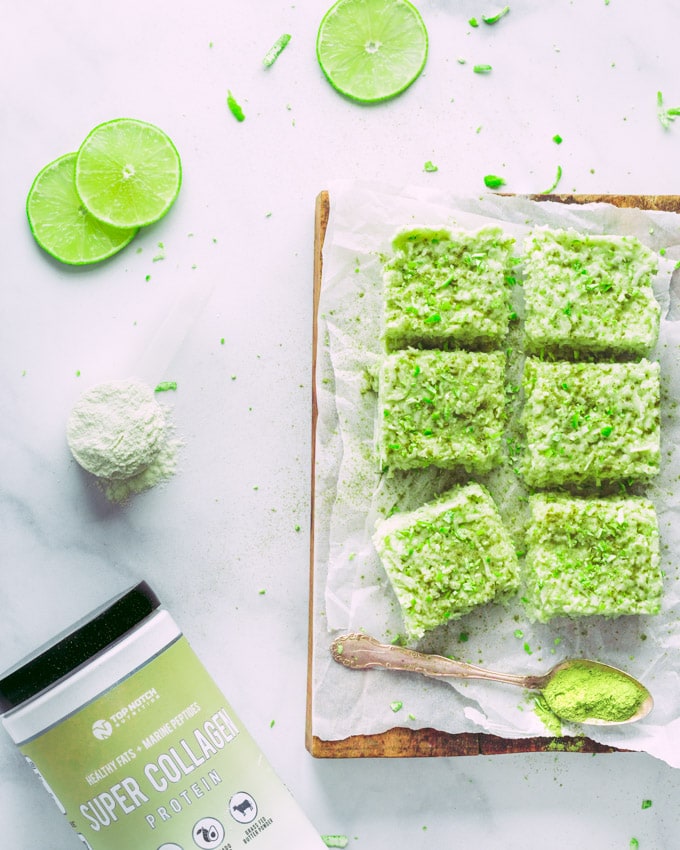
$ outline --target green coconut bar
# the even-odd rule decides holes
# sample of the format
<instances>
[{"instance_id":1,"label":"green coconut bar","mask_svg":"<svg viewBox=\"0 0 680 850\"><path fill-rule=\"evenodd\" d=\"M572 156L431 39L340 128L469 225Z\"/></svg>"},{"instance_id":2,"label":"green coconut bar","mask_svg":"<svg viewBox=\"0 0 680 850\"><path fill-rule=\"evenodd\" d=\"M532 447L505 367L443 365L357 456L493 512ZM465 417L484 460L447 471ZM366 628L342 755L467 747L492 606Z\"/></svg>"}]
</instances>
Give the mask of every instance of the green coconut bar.
<instances>
[{"instance_id":1,"label":"green coconut bar","mask_svg":"<svg viewBox=\"0 0 680 850\"><path fill-rule=\"evenodd\" d=\"M469 472L487 471L500 463L504 415L505 354L498 352L487 353L462 351L415 350L411 349L386 355L383 359L379 376L378 397L378 450L383 465L393 469L413 469L431 466L450 469L459 467Z\"/></svg>"},{"instance_id":2,"label":"green coconut bar","mask_svg":"<svg viewBox=\"0 0 680 850\"><path fill-rule=\"evenodd\" d=\"M643 356L651 351L658 339L661 307L653 295L652 282L658 268L657 257L634 237L586 235L570 230L537 229L526 240L524 262L525 327L526 347L530 352L551 351L577 351L583 353L629 354Z\"/></svg>"},{"instance_id":3,"label":"green coconut bar","mask_svg":"<svg viewBox=\"0 0 680 850\"><path fill-rule=\"evenodd\" d=\"M494 502L489 493L479 484L473 483L452 490L411 512L397 513L378 524L373 539L377 551L397 597L409 639L417 640L428 630L467 613L476 607L496 599L500 601L517 590L519 581L516 553Z\"/></svg>"},{"instance_id":4,"label":"green coconut bar","mask_svg":"<svg viewBox=\"0 0 680 850\"><path fill-rule=\"evenodd\" d=\"M663 585L660 563L658 519L653 505L648 499L640 497L583 499L554 494L537 494L530 497L531 519L527 534L526 593L528 611L535 620L546 622L556 616L602 615L608 617L635 614L657 614L660 610Z\"/></svg>"},{"instance_id":5,"label":"green coconut bar","mask_svg":"<svg viewBox=\"0 0 680 850\"><path fill-rule=\"evenodd\" d=\"M387 351L411 347L427 348L482 347L498 347L506 336L512 310L509 301L509 283L514 283L512 253L515 240L496 227L488 227L474 232L425 229L404 230L396 235L392 244L394 255L384 264L384 315L383 338Z\"/></svg>"},{"instance_id":6,"label":"green coconut bar","mask_svg":"<svg viewBox=\"0 0 680 850\"><path fill-rule=\"evenodd\" d=\"M647 480L660 471L660 391L659 364L644 359L639 362L577 363L564 361L548 362L528 357L524 369L523 383L525 402L522 417L526 438L526 453L522 473L527 484L536 487L552 487L569 484L590 485L620 480Z\"/></svg>"}]
</instances>

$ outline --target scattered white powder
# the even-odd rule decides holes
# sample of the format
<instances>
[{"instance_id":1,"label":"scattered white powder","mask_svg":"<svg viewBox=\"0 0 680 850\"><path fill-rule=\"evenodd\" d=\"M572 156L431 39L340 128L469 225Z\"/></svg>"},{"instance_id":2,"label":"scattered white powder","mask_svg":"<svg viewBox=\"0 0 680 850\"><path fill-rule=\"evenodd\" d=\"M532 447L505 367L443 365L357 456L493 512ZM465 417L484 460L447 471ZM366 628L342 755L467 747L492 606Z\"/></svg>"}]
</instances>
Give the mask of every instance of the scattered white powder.
<instances>
[{"instance_id":1,"label":"scattered white powder","mask_svg":"<svg viewBox=\"0 0 680 850\"><path fill-rule=\"evenodd\" d=\"M150 488L173 475L176 470L178 450L182 442L172 436L172 431L165 408L157 402L152 388L136 380L125 380L100 384L86 392L80 399L72 411L67 424L67 441L73 456L81 466L97 478L104 492L111 501L123 502L131 495Z\"/></svg>"}]
</instances>

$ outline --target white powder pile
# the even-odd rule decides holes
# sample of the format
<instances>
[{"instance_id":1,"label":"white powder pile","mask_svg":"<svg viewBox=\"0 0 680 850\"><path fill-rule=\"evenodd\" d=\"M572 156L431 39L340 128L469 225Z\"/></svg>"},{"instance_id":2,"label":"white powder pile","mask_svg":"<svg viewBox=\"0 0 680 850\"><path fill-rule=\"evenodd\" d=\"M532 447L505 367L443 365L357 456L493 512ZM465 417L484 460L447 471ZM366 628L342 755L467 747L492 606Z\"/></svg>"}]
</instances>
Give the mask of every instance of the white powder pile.
<instances>
[{"instance_id":1,"label":"white powder pile","mask_svg":"<svg viewBox=\"0 0 680 850\"><path fill-rule=\"evenodd\" d=\"M150 488L173 475L177 465L177 453L182 441L173 437L166 410L157 402L152 388L133 379L99 384L83 394L71 413L67 425L67 441L74 458L86 470L95 476L110 501L123 502L131 495Z\"/></svg>"}]
</instances>

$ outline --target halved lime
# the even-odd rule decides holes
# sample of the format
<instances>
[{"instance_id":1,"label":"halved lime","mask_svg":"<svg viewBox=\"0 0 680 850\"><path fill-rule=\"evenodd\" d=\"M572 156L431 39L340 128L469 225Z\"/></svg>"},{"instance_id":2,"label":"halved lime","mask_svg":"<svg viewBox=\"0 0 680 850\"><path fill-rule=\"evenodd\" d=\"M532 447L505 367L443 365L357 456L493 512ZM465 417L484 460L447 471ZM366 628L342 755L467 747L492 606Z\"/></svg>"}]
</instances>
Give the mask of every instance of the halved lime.
<instances>
[{"instance_id":1,"label":"halved lime","mask_svg":"<svg viewBox=\"0 0 680 850\"><path fill-rule=\"evenodd\" d=\"M171 207L179 192L182 176L180 157L171 139L159 128L154 125L134 119L120 118L100 124L91 131L82 144L77 154L75 178L76 190L86 208L97 218L115 227L138 227L150 224L161 218Z\"/></svg>"},{"instance_id":2,"label":"halved lime","mask_svg":"<svg viewBox=\"0 0 680 850\"><path fill-rule=\"evenodd\" d=\"M84 207L75 189L75 171L76 153L69 153L46 165L36 177L28 193L26 208L29 225L35 239L42 248L61 262L73 265L80 265L97 262L114 254L127 245L137 232L136 228L121 229L112 227L95 219Z\"/></svg>"},{"instance_id":3,"label":"halved lime","mask_svg":"<svg viewBox=\"0 0 680 850\"><path fill-rule=\"evenodd\" d=\"M316 48L318 61L327 79L336 90L357 101L368 103L386 100L402 92L416 80L425 65L428 49L428 34L420 14L408 0L338 0L326 13L321 22L317 37Z\"/></svg>"}]
</instances>

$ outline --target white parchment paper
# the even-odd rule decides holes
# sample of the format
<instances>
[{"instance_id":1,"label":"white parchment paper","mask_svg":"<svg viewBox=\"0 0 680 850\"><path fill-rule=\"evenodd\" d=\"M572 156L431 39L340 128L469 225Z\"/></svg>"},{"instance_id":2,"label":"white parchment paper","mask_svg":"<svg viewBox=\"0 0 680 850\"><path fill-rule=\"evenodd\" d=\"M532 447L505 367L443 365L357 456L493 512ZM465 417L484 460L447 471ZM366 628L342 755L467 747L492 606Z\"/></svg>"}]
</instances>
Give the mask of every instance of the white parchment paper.
<instances>
[{"instance_id":1,"label":"white parchment paper","mask_svg":"<svg viewBox=\"0 0 680 850\"><path fill-rule=\"evenodd\" d=\"M336 635L361 630L389 643L403 631L399 608L371 541L376 519L394 504L406 511L437 495L457 480L450 473L427 470L382 477L377 467L374 440L376 397L371 379L380 356L381 266L395 232L404 226L476 229L487 224L499 224L517 239L519 249L532 226L572 227L582 232L632 234L660 254L660 270L654 287L663 315L659 344L653 356L662 364L662 473L643 490L655 503L660 519L665 595L662 613L655 617L555 619L550 624L531 624L519 599L508 607L489 605L429 633L416 647L507 672L542 672L564 657L591 657L620 667L639 677L652 692L656 703L652 715L637 724L609 728L563 724L563 735L583 735L607 745L646 752L680 768L680 585L675 553L680 552L680 366L680 322L675 320L673 271L680 258L680 215L618 208L608 204L575 205L490 194L466 199L443 193L351 181L329 186L331 212L323 252L323 277L318 324L317 390L319 405L316 452L315 556L312 733L326 741L358 734L378 733L393 727L432 728L451 733L486 732L509 738L553 736L534 712L532 695L515 687L487 682L438 682L413 675L376 670L364 672L347 670L331 660L328 646ZM525 507L523 486L509 466L480 479L497 499L504 519L520 544Z\"/></svg>"}]
</instances>

